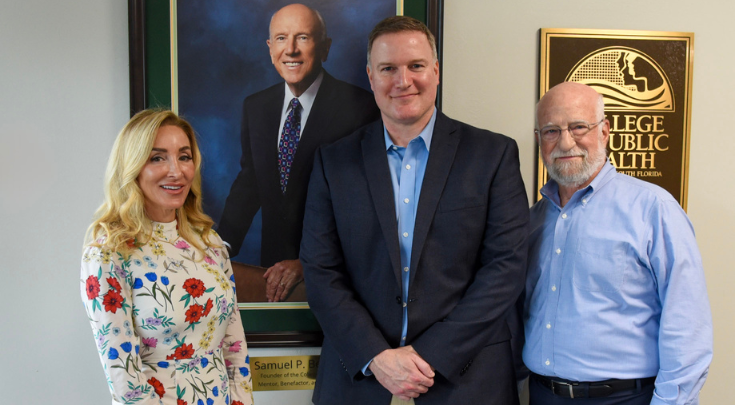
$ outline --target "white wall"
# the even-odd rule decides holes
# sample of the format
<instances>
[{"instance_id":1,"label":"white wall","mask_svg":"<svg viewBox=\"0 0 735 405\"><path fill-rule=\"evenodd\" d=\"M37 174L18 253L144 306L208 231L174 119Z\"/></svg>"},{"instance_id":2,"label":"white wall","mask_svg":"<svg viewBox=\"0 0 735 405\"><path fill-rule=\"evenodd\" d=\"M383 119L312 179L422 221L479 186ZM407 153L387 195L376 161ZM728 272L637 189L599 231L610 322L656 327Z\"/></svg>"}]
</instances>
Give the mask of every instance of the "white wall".
<instances>
[{"instance_id":1,"label":"white wall","mask_svg":"<svg viewBox=\"0 0 735 405\"><path fill-rule=\"evenodd\" d=\"M76 0L72 1L40 0L0 0L0 132L0 242L2 282L0 286L0 310L3 315L0 330L0 404L110 404L110 397L80 296L78 278L83 237L93 213L102 200L102 180L107 158L116 134L129 118L127 1ZM311 391L256 392L258 404L309 404ZM250 351L257 356L317 354L319 350L306 348L276 351L263 349Z\"/></svg>"},{"instance_id":2,"label":"white wall","mask_svg":"<svg viewBox=\"0 0 735 405\"><path fill-rule=\"evenodd\" d=\"M79 290L79 265L83 234L92 214L101 201L101 186L105 163L115 135L128 118L127 6L125 1L78 0L74 1L33 0L2 0L0 7L0 171L0 241L2 281L0 285L0 308L2 312L0 331L0 382L1 402L7 404L78 404L109 403L105 380L93 344L91 330L82 306Z\"/></svg>"},{"instance_id":3,"label":"white wall","mask_svg":"<svg viewBox=\"0 0 735 405\"><path fill-rule=\"evenodd\" d=\"M519 0L515 1L449 0L445 2L445 40L443 61L444 111L452 117L511 136L519 142L522 170L529 196L533 194L535 153L533 137L534 113L538 84L538 28L584 28L680 31L695 32L692 129L690 163L688 213L694 225L703 259L713 313L715 333L715 353L708 380L701 395L702 405L732 404L732 389L735 333L734 322L735 295L730 290L735 284L731 255L735 247L730 234L735 228L735 210L730 207L735 196L731 153L735 148L732 126L732 100L735 93L735 46L735 26L731 20L735 12L735 3L725 0L654 0L650 1L620 0L613 2L582 0Z\"/></svg>"},{"instance_id":4,"label":"white wall","mask_svg":"<svg viewBox=\"0 0 735 405\"><path fill-rule=\"evenodd\" d=\"M78 405L109 403L109 396L80 298L78 274L82 236L95 208L101 201L102 172L115 135L128 119L127 2L104 0L0 0L0 188L1 317L0 340L0 390L3 403ZM725 253L734 249L726 232L735 229L735 214L728 206L734 195L728 162L734 143L727 96L735 93L733 41L735 30L728 17L735 15L735 5L727 1L704 0L694 9L682 0L639 2L624 0L614 2L558 0L554 2L524 0L505 3L480 0L445 0L444 110L453 117L512 136L520 142L523 173L530 194L534 178L533 109L536 94L537 32L539 27L620 28L695 32L694 104L692 129L689 210L703 255L715 320L715 359L701 399L704 405L730 404L734 334L732 325L735 295L728 292L735 280ZM285 403L266 393L259 394L259 403L308 404L306 392L294 393ZM635 8L636 15L615 11Z\"/></svg>"}]
</instances>

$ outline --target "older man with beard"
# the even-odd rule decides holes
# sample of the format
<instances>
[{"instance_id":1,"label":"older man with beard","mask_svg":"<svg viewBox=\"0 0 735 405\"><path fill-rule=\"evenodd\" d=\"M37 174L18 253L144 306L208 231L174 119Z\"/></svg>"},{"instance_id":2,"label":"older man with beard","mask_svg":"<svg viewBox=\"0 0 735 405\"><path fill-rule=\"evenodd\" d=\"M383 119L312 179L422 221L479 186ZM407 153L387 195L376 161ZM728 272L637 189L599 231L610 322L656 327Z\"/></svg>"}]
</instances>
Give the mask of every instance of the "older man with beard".
<instances>
[{"instance_id":1,"label":"older man with beard","mask_svg":"<svg viewBox=\"0 0 735 405\"><path fill-rule=\"evenodd\" d=\"M530 405L587 404L696 404L712 358L712 323L702 265L691 223L674 198L660 187L616 172L605 156L610 126L604 116L603 98L591 88L580 83L563 83L547 92L537 106L537 135L543 161L552 179L540 190L543 198L532 207L529 263L524 309L525 341L522 359L531 372Z\"/></svg>"}]
</instances>

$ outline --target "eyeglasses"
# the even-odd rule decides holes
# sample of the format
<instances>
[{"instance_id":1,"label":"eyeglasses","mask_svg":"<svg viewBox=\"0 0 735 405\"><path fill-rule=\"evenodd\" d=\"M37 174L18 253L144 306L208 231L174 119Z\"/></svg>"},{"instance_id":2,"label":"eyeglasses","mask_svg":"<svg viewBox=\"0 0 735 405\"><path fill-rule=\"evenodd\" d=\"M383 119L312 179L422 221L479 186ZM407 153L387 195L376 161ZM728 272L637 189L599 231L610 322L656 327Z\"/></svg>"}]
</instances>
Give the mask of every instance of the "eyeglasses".
<instances>
[{"instance_id":1,"label":"eyeglasses","mask_svg":"<svg viewBox=\"0 0 735 405\"><path fill-rule=\"evenodd\" d=\"M595 127L604 122L605 117L598 122L593 124L589 124L585 122L574 122L568 125L565 129L555 125L546 126L540 129L534 130L535 134L541 137L543 141L552 142L558 140L564 130L567 130L574 139L578 140L587 134Z\"/></svg>"}]
</instances>

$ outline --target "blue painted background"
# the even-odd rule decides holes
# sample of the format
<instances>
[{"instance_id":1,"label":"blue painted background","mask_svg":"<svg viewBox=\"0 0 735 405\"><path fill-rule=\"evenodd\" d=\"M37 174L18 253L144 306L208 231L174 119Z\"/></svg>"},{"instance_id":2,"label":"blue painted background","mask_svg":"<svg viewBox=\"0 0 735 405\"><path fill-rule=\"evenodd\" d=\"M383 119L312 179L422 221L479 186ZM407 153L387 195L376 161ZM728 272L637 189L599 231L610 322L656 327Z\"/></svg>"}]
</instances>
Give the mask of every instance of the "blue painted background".
<instances>
[{"instance_id":1,"label":"blue painted background","mask_svg":"<svg viewBox=\"0 0 735 405\"><path fill-rule=\"evenodd\" d=\"M203 175L205 211L218 223L231 186L240 168L240 124L242 103L245 97L277 83L282 80L271 63L266 43L270 18L274 12L293 1L279 0L186 0L178 2L177 12L179 103L179 113L191 123L198 134L203 157ZM365 69L367 36L376 23L384 18L396 14L396 0L315 0L302 3L319 10L326 23L328 35L333 40L328 59L324 66L336 78L370 89ZM260 214L254 220L239 255L233 260L255 264L259 263L260 241Z\"/></svg>"}]
</instances>

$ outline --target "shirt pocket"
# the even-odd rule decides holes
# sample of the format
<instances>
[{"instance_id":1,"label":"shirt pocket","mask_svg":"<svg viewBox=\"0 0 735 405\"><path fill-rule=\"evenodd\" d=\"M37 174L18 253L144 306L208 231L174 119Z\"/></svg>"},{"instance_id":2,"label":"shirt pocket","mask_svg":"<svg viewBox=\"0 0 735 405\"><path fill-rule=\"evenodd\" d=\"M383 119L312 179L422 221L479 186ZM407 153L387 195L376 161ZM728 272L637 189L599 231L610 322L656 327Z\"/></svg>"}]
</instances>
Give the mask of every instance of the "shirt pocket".
<instances>
[{"instance_id":1,"label":"shirt pocket","mask_svg":"<svg viewBox=\"0 0 735 405\"><path fill-rule=\"evenodd\" d=\"M588 238L578 240L576 251L572 258L573 262L573 283L575 287L581 290L593 292L614 292L620 290L625 280L625 246L621 243L609 240L599 240Z\"/></svg>"}]
</instances>

